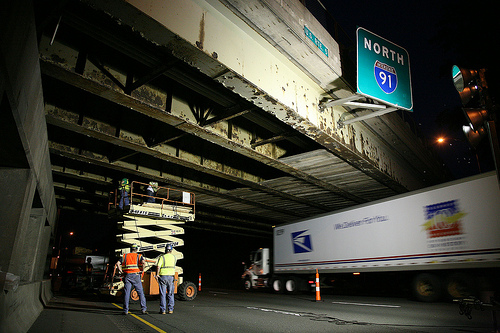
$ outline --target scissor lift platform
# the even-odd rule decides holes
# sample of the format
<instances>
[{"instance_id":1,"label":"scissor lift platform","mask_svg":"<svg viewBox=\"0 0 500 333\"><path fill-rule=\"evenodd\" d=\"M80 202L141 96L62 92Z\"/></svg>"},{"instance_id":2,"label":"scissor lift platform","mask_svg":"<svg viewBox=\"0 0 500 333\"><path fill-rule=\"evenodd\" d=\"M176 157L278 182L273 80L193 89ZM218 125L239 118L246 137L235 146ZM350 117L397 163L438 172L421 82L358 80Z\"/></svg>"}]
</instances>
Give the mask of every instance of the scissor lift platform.
<instances>
[{"instance_id":1,"label":"scissor lift platform","mask_svg":"<svg viewBox=\"0 0 500 333\"><path fill-rule=\"evenodd\" d=\"M195 214L194 193L180 191L160 186L154 197L141 193L141 187L146 188L148 184L137 182L131 182L130 205L125 211L116 214L117 200L110 206L115 209L114 215L119 216L118 226L121 233L117 235L117 241L124 246L115 250L118 257L130 251L130 246L136 243L139 247L139 252L143 254L146 262L143 268L143 282L148 281L145 291L155 295L158 291L154 272L149 271L155 264L158 257L164 253L167 245L171 244L174 248L172 252L178 260L183 259L183 253L176 249L180 246L184 246L184 241L179 236L184 234L183 224L195 220ZM181 299L191 300L196 297L196 289L194 283L182 280L183 269L176 265L176 290ZM108 290L110 295L118 295L123 287L123 281L115 281L114 272L113 276L108 284L103 287L104 291ZM132 300L139 296L132 293ZM146 202L151 198L156 202Z\"/></svg>"}]
</instances>

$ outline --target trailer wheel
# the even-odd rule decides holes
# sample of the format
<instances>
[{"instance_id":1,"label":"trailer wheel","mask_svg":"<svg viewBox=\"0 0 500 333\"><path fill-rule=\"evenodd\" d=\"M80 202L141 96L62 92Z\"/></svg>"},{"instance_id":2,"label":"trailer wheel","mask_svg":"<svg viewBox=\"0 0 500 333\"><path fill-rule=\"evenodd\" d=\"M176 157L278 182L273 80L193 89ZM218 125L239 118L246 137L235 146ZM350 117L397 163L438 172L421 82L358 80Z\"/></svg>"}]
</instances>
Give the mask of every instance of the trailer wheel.
<instances>
[{"instance_id":1,"label":"trailer wheel","mask_svg":"<svg viewBox=\"0 0 500 333\"><path fill-rule=\"evenodd\" d=\"M282 279L278 277L273 277L271 283L271 290L276 293L283 293L284 291L284 283Z\"/></svg>"},{"instance_id":2,"label":"trailer wheel","mask_svg":"<svg viewBox=\"0 0 500 333\"><path fill-rule=\"evenodd\" d=\"M299 282L297 278L293 276L289 277L285 280L285 291L288 293L295 294L298 292Z\"/></svg>"},{"instance_id":3,"label":"trailer wheel","mask_svg":"<svg viewBox=\"0 0 500 333\"><path fill-rule=\"evenodd\" d=\"M190 301L195 299L197 295L197 290L195 285L193 282L185 281L180 285L178 286L177 291L178 297L179 295L180 300L186 301Z\"/></svg>"},{"instance_id":4,"label":"trailer wheel","mask_svg":"<svg viewBox=\"0 0 500 333\"><path fill-rule=\"evenodd\" d=\"M435 275L427 273L421 273L416 276L413 281L413 291L415 296L419 301L426 302L432 302L436 301L441 298L441 286L440 279Z\"/></svg>"},{"instance_id":5,"label":"trailer wheel","mask_svg":"<svg viewBox=\"0 0 500 333\"><path fill-rule=\"evenodd\" d=\"M449 298L453 300L454 299L468 297L475 294L474 289L474 285L471 277L466 274L460 273L454 273L447 276L446 282L445 289Z\"/></svg>"},{"instance_id":6,"label":"trailer wheel","mask_svg":"<svg viewBox=\"0 0 500 333\"><path fill-rule=\"evenodd\" d=\"M138 301L140 299L139 296L139 295L135 288L134 287L131 291L131 292L130 296L133 301Z\"/></svg>"}]
</instances>

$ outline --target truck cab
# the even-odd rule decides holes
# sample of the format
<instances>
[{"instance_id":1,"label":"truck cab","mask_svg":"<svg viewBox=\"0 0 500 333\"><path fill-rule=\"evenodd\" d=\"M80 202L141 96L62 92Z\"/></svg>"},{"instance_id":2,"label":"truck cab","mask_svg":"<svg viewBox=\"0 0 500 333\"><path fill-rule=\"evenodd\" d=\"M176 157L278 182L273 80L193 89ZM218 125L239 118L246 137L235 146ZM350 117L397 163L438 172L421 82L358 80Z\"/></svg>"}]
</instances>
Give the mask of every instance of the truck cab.
<instances>
[{"instance_id":1,"label":"truck cab","mask_svg":"<svg viewBox=\"0 0 500 333\"><path fill-rule=\"evenodd\" d=\"M261 248L257 250L250 253L250 258L249 267L245 269L242 278L244 282L244 286L245 290L249 290L267 286L267 279L270 273L270 268L271 264L270 259L270 248Z\"/></svg>"}]
</instances>

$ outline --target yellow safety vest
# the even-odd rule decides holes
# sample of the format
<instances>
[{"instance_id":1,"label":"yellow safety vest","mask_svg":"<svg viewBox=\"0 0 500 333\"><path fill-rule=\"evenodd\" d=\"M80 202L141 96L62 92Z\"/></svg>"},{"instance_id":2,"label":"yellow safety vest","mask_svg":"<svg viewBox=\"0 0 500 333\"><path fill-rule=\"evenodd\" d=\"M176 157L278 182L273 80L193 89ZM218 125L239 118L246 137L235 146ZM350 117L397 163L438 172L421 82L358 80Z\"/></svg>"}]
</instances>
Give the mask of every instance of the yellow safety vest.
<instances>
[{"instance_id":1,"label":"yellow safety vest","mask_svg":"<svg viewBox=\"0 0 500 333\"><path fill-rule=\"evenodd\" d=\"M175 271L176 259L174 255L170 253L168 253L164 255L158 260L158 265L160 268L159 274L160 276L165 275L171 275L171 276L175 275Z\"/></svg>"},{"instance_id":2,"label":"yellow safety vest","mask_svg":"<svg viewBox=\"0 0 500 333\"><path fill-rule=\"evenodd\" d=\"M130 192L130 185L128 184L120 184L118 188L118 190L125 190L126 192Z\"/></svg>"}]
</instances>

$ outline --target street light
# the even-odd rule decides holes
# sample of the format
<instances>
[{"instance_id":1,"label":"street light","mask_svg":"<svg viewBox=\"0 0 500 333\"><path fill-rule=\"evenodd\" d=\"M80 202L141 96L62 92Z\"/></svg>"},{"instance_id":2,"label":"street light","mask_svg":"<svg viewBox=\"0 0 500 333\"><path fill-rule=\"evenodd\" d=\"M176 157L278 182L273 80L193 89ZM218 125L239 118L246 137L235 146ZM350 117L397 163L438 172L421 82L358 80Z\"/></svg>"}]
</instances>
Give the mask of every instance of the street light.
<instances>
[{"instance_id":1,"label":"street light","mask_svg":"<svg viewBox=\"0 0 500 333\"><path fill-rule=\"evenodd\" d=\"M463 126L463 130L464 132L468 131L469 135L467 139L470 143L476 141L474 140L479 140L483 137L482 136L486 134L485 130L482 127L481 130L477 132L472 131L470 127L468 126ZM439 145L443 145L449 141L453 141L460 142L468 146L466 141L460 139L447 137L443 136L441 136L436 139L436 143ZM481 168L479 160L476 149L475 149L473 145L472 147L468 147L472 152L472 153L476 160L479 173L481 173ZM480 132L481 137L476 137L478 136L478 132ZM452 143L450 142L448 146L452 146Z\"/></svg>"}]
</instances>

